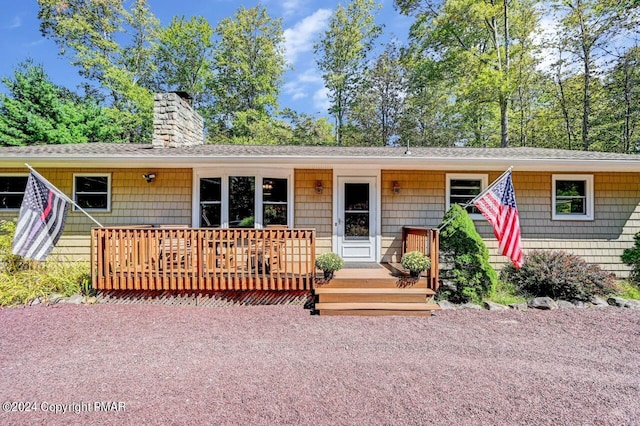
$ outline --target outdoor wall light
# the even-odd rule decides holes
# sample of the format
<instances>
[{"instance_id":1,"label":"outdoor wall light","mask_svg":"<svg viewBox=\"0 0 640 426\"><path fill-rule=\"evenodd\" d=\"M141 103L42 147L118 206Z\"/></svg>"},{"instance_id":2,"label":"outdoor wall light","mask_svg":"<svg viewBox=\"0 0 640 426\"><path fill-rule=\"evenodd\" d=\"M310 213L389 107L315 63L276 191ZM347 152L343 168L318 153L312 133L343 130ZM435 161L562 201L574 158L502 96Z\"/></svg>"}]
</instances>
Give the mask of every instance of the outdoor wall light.
<instances>
[{"instance_id":1,"label":"outdoor wall light","mask_svg":"<svg viewBox=\"0 0 640 426\"><path fill-rule=\"evenodd\" d=\"M393 181L392 185L393 187L393 191L395 194L399 194L400 192L400 185L398 181Z\"/></svg>"},{"instance_id":2,"label":"outdoor wall light","mask_svg":"<svg viewBox=\"0 0 640 426\"><path fill-rule=\"evenodd\" d=\"M147 173L142 175L142 176L146 181L147 183L151 183L155 181L156 175L155 173L151 172Z\"/></svg>"},{"instance_id":3,"label":"outdoor wall light","mask_svg":"<svg viewBox=\"0 0 640 426\"><path fill-rule=\"evenodd\" d=\"M315 184L315 189L317 194L322 194L323 190L323 184L321 180L317 180Z\"/></svg>"}]
</instances>

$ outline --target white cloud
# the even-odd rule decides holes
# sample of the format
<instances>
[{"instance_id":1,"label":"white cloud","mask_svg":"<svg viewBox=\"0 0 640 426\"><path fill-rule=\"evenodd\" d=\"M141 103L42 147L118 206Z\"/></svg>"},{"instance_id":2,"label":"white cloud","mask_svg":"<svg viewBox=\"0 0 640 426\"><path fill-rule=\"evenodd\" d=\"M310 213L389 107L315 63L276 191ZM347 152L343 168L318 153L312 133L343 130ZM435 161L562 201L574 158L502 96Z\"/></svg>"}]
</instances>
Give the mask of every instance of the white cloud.
<instances>
[{"instance_id":1,"label":"white cloud","mask_svg":"<svg viewBox=\"0 0 640 426\"><path fill-rule=\"evenodd\" d=\"M327 25L332 13L331 9L318 9L317 11L298 22L291 28L284 30L285 44L285 57L290 64L295 63L297 56L301 53L311 51L313 47L315 35L324 29Z\"/></svg>"},{"instance_id":2,"label":"white cloud","mask_svg":"<svg viewBox=\"0 0 640 426\"><path fill-rule=\"evenodd\" d=\"M22 20L19 16L15 16L12 20L10 24L5 27L8 29L13 29L18 28L22 26Z\"/></svg>"},{"instance_id":3,"label":"white cloud","mask_svg":"<svg viewBox=\"0 0 640 426\"><path fill-rule=\"evenodd\" d=\"M322 87L324 88L319 89L314 93L313 98L314 107L324 112L328 110L330 106L330 102L328 96L330 91L326 87Z\"/></svg>"},{"instance_id":4,"label":"white cloud","mask_svg":"<svg viewBox=\"0 0 640 426\"><path fill-rule=\"evenodd\" d=\"M304 0L285 0L280 3L281 6L283 10L283 14L284 16L288 16L292 15L301 10L304 2Z\"/></svg>"},{"instance_id":5,"label":"white cloud","mask_svg":"<svg viewBox=\"0 0 640 426\"><path fill-rule=\"evenodd\" d=\"M295 74L295 77L283 85L283 92L288 95L290 95L293 100L297 100L309 97L308 92L314 88L309 86L317 86L323 83L322 79L315 69L311 68L302 73Z\"/></svg>"}]
</instances>

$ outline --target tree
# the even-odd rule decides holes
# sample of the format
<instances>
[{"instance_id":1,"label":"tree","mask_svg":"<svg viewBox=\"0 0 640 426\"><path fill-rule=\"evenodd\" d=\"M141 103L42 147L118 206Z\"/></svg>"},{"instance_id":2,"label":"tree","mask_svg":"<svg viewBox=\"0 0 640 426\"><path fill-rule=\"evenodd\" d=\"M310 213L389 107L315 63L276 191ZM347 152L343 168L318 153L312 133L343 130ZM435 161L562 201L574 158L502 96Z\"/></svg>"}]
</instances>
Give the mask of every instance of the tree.
<instances>
[{"instance_id":1,"label":"tree","mask_svg":"<svg viewBox=\"0 0 640 426\"><path fill-rule=\"evenodd\" d=\"M314 47L318 69L322 72L322 76L329 93L329 97L331 105L329 112L336 118L336 138L338 145L342 144L345 121L360 85L366 70L368 54L372 48L374 42L381 32L381 27L375 24L373 11L380 7L372 0L354 0L345 8L339 4L330 21L329 27L320 40Z\"/></svg>"},{"instance_id":2,"label":"tree","mask_svg":"<svg viewBox=\"0 0 640 426\"><path fill-rule=\"evenodd\" d=\"M616 134L613 138L617 141L618 151L628 153L640 151L640 47L636 45L629 48L618 58L609 77L608 90L610 97L610 116L614 118Z\"/></svg>"},{"instance_id":3,"label":"tree","mask_svg":"<svg viewBox=\"0 0 640 426\"><path fill-rule=\"evenodd\" d=\"M271 116L277 107L277 101L286 65L283 47L284 38L280 19L272 19L265 8L259 5L249 9L241 7L232 18L226 18L221 20L215 30L218 39L213 52L213 66L214 74L211 86L215 94L215 99L212 111L207 113L217 124L217 131L228 132L233 137L233 122L239 112L244 112L254 120L262 122L272 120Z\"/></svg>"},{"instance_id":4,"label":"tree","mask_svg":"<svg viewBox=\"0 0 640 426\"><path fill-rule=\"evenodd\" d=\"M528 39L538 19L533 1L501 0L449 0L442 2L427 0L396 0L396 4L404 14L417 16L410 32L412 56L420 56L439 62L451 77L455 78L458 96L469 102L467 122L474 135L475 145L485 145L486 141L480 132L484 129L485 114L493 111L487 104L495 104L499 110L500 146L509 146L509 107L513 92L519 83L518 79L523 68L513 63L525 59L531 54L530 47L521 42Z\"/></svg>"},{"instance_id":5,"label":"tree","mask_svg":"<svg viewBox=\"0 0 640 426\"><path fill-rule=\"evenodd\" d=\"M406 89L406 83L398 49L394 44L389 44L366 73L364 81L356 95L352 112L352 119L361 129L367 145L386 146L396 144L399 138L400 120L403 112Z\"/></svg>"},{"instance_id":6,"label":"tree","mask_svg":"<svg viewBox=\"0 0 640 426\"><path fill-rule=\"evenodd\" d=\"M640 6L633 0L564 0L555 2L555 7L561 17L558 32L560 46L573 56L574 61L570 64L579 64L581 70L575 70L582 77L581 110L581 141L583 150L589 150L592 143L590 136L592 113L592 84L597 73L597 63L601 55L609 52L610 44L614 37L622 37L628 32L629 26L631 31L637 31L637 13Z\"/></svg>"},{"instance_id":7,"label":"tree","mask_svg":"<svg viewBox=\"0 0 640 426\"><path fill-rule=\"evenodd\" d=\"M333 128L329 122L324 117L317 119L308 114L301 114L287 108L280 113L283 118L291 123L293 135L290 144L295 145L330 145L334 143L333 132Z\"/></svg>"},{"instance_id":8,"label":"tree","mask_svg":"<svg viewBox=\"0 0 640 426\"><path fill-rule=\"evenodd\" d=\"M169 25L159 32L157 49L155 55L160 81L167 90L176 90L185 91L193 97L193 105L197 108L209 101L207 84L212 80L213 29L204 17L193 17L188 21L183 17L174 17Z\"/></svg>"},{"instance_id":9,"label":"tree","mask_svg":"<svg viewBox=\"0 0 640 426\"><path fill-rule=\"evenodd\" d=\"M7 145L59 144L106 141L113 142L121 141L120 129L109 118L109 114L91 98L83 99L64 88L57 86L50 81L42 65L35 65L30 59L16 67L13 79L3 77L2 81L8 89L9 95L0 94L0 143Z\"/></svg>"},{"instance_id":10,"label":"tree","mask_svg":"<svg viewBox=\"0 0 640 426\"><path fill-rule=\"evenodd\" d=\"M146 6L146 0L136 0L130 11L126 10L122 0L105 0L88 2L83 0L37 0L40 6L38 16L41 21L40 28L43 35L52 38L60 48L60 53L71 57L71 64L80 68L80 74L90 80L95 81L110 93L112 106L123 115L119 119L126 127L130 141L149 141L152 125L153 92L155 88L153 81L154 68L152 58L152 44L158 24L157 20Z\"/></svg>"}]
</instances>

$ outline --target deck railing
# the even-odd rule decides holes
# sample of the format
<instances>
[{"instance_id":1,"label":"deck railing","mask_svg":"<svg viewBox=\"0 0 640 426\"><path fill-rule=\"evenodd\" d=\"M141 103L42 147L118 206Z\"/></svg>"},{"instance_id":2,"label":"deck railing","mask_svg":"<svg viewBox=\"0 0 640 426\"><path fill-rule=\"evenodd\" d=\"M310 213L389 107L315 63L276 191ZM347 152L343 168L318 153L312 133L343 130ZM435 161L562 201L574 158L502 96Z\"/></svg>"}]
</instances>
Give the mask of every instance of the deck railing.
<instances>
[{"instance_id":1,"label":"deck railing","mask_svg":"<svg viewBox=\"0 0 640 426\"><path fill-rule=\"evenodd\" d=\"M315 269L315 231L308 229L229 229L125 227L93 228L92 235L92 286L99 290L192 290L203 291L226 290L306 290L311 288Z\"/></svg>"},{"instance_id":2,"label":"deck railing","mask_svg":"<svg viewBox=\"0 0 640 426\"><path fill-rule=\"evenodd\" d=\"M439 230L421 227L412 227L406 226L402 228L402 254L412 251L419 251L428 255L431 260L431 264L428 277L428 287L435 291L439 288Z\"/></svg>"}]
</instances>

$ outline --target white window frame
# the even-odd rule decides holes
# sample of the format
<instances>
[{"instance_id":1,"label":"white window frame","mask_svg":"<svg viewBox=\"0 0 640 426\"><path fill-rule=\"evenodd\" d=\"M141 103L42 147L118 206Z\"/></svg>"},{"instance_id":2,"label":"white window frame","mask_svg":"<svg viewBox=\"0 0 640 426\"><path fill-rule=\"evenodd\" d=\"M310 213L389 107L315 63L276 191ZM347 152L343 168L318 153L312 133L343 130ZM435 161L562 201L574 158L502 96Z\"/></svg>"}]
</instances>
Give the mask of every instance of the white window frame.
<instances>
[{"instance_id":1,"label":"white window frame","mask_svg":"<svg viewBox=\"0 0 640 426\"><path fill-rule=\"evenodd\" d=\"M200 212L200 179L205 178L221 178L221 228L229 228L229 177L251 177L255 178L254 223L254 228L259 229L264 228L263 223L263 193L262 182L264 178L270 178L287 179L287 227L293 227L294 221L294 201L293 197L294 185L294 174L292 169L263 169L259 170L253 169L240 168L238 169L203 169L194 171L193 182L192 226L197 227L201 227Z\"/></svg>"},{"instance_id":2,"label":"white window frame","mask_svg":"<svg viewBox=\"0 0 640 426\"><path fill-rule=\"evenodd\" d=\"M29 174L25 173L1 173L0 177L23 177L21 178L27 177L28 179ZM0 207L0 211L3 212L8 212L19 211L21 207L13 208L6 208ZM0 192L0 194L20 194L17 192ZM26 186L25 185L25 190L21 191L24 199L24 194L26 190Z\"/></svg>"},{"instance_id":3,"label":"white window frame","mask_svg":"<svg viewBox=\"0 0 640 426\"><path fill-rule=\"evenodd\" d=\"M590 221L594 220L594 176L590 174L554 174L552 177L552 202L551 206L552 220L565 221ZM556 185L557 181L585 181L585 202L586 214L560 214L556 213Z\"/></svg>"},{"instance_id":4,"label":"white window frame","mask_svg":"<svg viewBox=\"0 0 640 426\"><path fill-rule=\"evenodd\" d=\"M450 189L451 191L451 180L481 180L481 192L487 188L488 184L488 174L474 174L446 173L446 191L445 195L446 199L446 206L445 211L448 211L451 206ZM474 214L469 214L469 217L474 220L482 220L485 218L479 213Z\"/></svg>"},{"instance_id":5,"label":"white window frame","mask_svg":"<svg viewBox=\"0 0 640 426\"><path fill-rule=\"evenodd\" d=\"M110 212L111 210L112 178L111 173L73 173L73 199L77 204L76 179L78 177L107 177L107 208L82 208L86 211L103 212ZM74 204L73 209L75 211L80 211ZM103 194L103 192L96 192L95 194ZM92 194L90 193L82 193L85 194Z\"/></svg>"}]
</instances>

